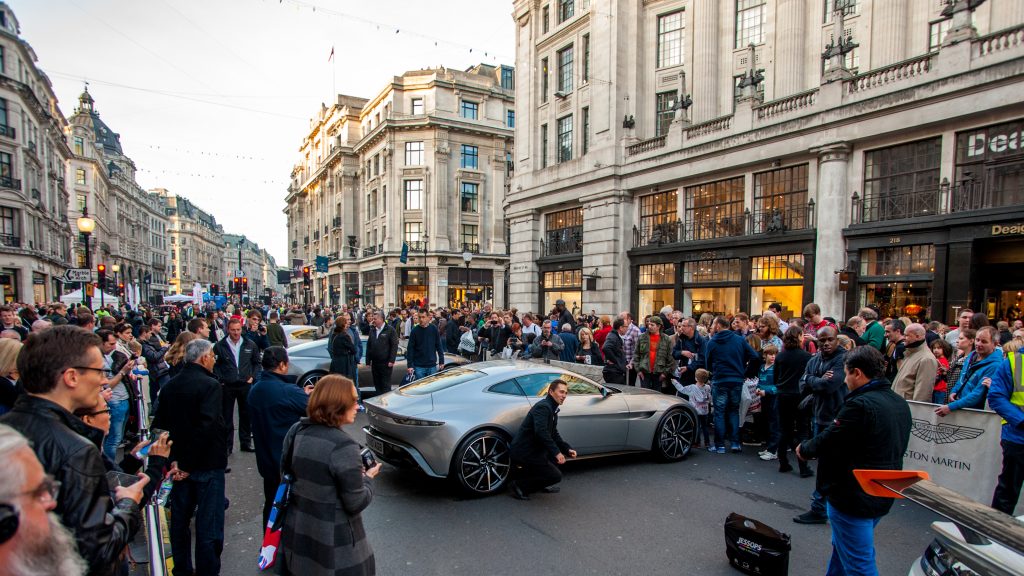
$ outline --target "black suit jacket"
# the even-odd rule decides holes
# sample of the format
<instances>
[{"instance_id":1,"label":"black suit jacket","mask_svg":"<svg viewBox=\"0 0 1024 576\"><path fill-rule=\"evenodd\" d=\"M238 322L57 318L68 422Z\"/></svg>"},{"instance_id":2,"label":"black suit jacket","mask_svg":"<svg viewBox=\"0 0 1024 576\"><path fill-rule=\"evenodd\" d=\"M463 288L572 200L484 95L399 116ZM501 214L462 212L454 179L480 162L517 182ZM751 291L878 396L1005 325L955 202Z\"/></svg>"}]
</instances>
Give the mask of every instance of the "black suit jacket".
<instances>
[{"instance_id":1,"label":"black suit jacket","mask_svg":"<svg viewBox=\"0 0 1024 576\"><path fill-rule=\"evenodd\" d=\"M511 453L513 460L521 462L532 462L555 461L559 453L567 454L571 448L569 444L564 441L557 430L557 418L558 405L549 394L533 405L514 438L511 445Z\"/></svg>"},{"instance_id":2,"label":"black suit jacket","mask_svg":"<svg viewBox=\"0 0 1024 576\"><path fill-rule=\"evenodd\" d=\"M214 351L217 357L216 363L214 367L214 374L221 383L228 384L245 383L251 377L254 381L259 378L261 354L257 345L250 340L242 337L238 363L236 366L234 355L228 342L228 336L214 344Z\"/></svg>"},{"instance_id":3,"label":"black suit jacket","mask_svg":"<svg viewBox=\"0 0 1024 576\"><path fill-rule=\"evenodd\" d=\"M616 375L621 374L626 375L628 361L625 355L623 342L621 336L614 330L606 337L604 346L602 350L604 355L605 363L604 371Z\"/></svg>"},{"instance_id":4,"label":"black suit jacket","mask_svg":"<svg viewBox=\"0 0 1024 576\"><path fill-rule=\"evenodd\" d=\"M386 323L383 323L379 338L376 334L377 328L371 325L367 341L366 354L366 359L368 363L394 363L397 355L399 340L397 332L390 326Z\"/></svg>"},{"instance_id":5,"label":"black suit jacket","mask_svg":"<svg viewBox=\"0 0 1024 576\"><path fill-rule=\"evenodd\" d=\"M223 418L222 387L212 373L196 363L187 363L179 373L160 389L160 398L152 427L169 431L172 442L170 461L178 461L180 469L187 472L224 469L227 465L226 426Z\"/></svg>"}]
</instances>

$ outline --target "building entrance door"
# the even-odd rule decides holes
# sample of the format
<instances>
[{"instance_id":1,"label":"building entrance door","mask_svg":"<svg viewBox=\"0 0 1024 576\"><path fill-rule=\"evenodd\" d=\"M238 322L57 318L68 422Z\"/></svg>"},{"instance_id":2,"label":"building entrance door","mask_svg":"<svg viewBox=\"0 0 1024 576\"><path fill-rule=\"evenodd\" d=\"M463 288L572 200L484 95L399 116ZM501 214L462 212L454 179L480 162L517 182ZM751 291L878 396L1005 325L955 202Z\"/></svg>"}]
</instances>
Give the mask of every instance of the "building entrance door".
<instances>
[{"instance_id":1,"label":"building entrance door","mask_svg":"<svg viewBox=\"0 0 1024 576\"><path fill-rule=\"evenodd\" d=\"M976 279L979 284L976 293L982 295L981 308L991 321L1002 320L1012 320L1024 317L1024 260L1024 238L1015 239L996 239L976 242L974 251L980 264Z\"/></svg>"}]
</instances>

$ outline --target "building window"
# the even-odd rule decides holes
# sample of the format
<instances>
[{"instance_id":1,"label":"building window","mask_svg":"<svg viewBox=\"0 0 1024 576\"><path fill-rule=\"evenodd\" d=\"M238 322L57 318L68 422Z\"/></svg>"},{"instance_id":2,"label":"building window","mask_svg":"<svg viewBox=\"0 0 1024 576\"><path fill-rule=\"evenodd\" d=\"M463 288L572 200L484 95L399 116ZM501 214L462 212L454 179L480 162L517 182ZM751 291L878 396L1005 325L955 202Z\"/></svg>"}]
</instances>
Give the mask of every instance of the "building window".
<instances>
[{"instance_id":1,"label":"building window","mask_svg":"<svg viewBox=\"0 0 1024 576\"><path fill-rule=\"evenodd\" d=\"M410 166L417 166L423 164L424 148L424 142L405 142L405 165Z\"/></svg>"},{"instance_id":2,"label":"building window","mask_svg":"<svg viewBox=\"0 0 1024 576\"><path fill-rule=\"evenodd\" d=\"M796 166L754 174L754 200L753 229L755 233L774 232L807 229L811 223L807 200L808 192L808 163Z\"/></svg>"},{"instance_id":3,"label":"building window","mask_svg":"<svg viewBox=\"0 0 1024 576\"><path fill-rule=\"evenodd\" d=\"M952 192L951 207L952 211L959 211L1008 206L1024 205L1024 160L1021 155L1021 135L1024 131L1024 119L997 125L980 128L956 134L955 175L955 185Z\"/></svg>"},{"instance_id":4,"label":"building window","mask_svg":"<svg viewBox=\"0 0 1024 576\"><path fill-rule=\"evenodd\" d=\"M549 28L550 10L549 6L544 6L542 9L542 33L546 34L549 32Z\"/></svg>"},{"instance_id":5,"label":"building window","mask_svg":"<svg viewBox=\"0 0 1024 576\"><path fill-rule=\"evenodd\" d=\"M656 93L656 136L662 136L667 134L671 123L674 117L677 95L676 91Z\"/></svg>"},{"instance_id":6,"label":"building window","mask_svg":"<svg viewBox=\"0 0 1024 576\"><path fill-rule=\"evenodd\" d=\"M6 130L9 126L8 109L8 104L6 99L0 98L0 126L4 129L3 131L6 135Z\"/></svg>"},{"instance_id":7,"label":"building window","mask_svg":"<svg viewBox=\"0 0 1024 576\"><path fill-rule=\"evenodd\" d=\"M541 61L540 72L541 70L541 102L545 104L548 100L549 82L549 62L548 58L543 58Z\"/></svg>"},{"instance_id":8,"label":"building window","mask_svg":"<svg viewBox=\"0 0 1024 576\"><path fill-rule=\"evenodd\" d=\"M404 241L409 243L421 241L423 222L406 222L404 225L404 235L403 237Z\"/></svg>"},{"instance_id":9,"label":"building window","mask_svg":"<svg viewBox=\"0 0 1024 576\"><path fill-rule=\"evenodd\" d=\"M728 179L694 186L686 187L684 191L685 209L685 218L684 227L686 240L695 240L717 238L743 235L745 229L744 222L744 177Z\"/></svg>"},{"instance_id":10,"label":"building window","mask_svg":"<svg viewBox=\"0 0 1024 576\"><path fill-rule=\"evenodd\" d=\"M548 125L544 123L541 127L540 149L541 163L541 168L546 168L548 165L548 159L547 155L548 147Z\"/></svg>"},{"instance_id":11,"label":"building window","mask_svg":"<svg viewBox=\"0 0 1024 576\"><path fill-rule=\"evenodd\" d=\"M764 27L766 18L766 0L736 0L736 36L735 49L744 48L751 44L761 44L763 40Z\"/></svg>"},{"instance_id":12,"label":"building window","mask_svg":"<svg viewBox=\"0 0 1024 576\"><path fill-rule=\"evenodd\" d=\"M377 217L378 213L377 205L378 195L377 189L370 192L370 202L368 212L368 217L372 219Z\"/></svg>"},{"instance_id":13,"label":"building window","mask_svg":"<svg viewBox=\"0 0 1024 576\"><path fill-rule=\"evenodd\" d=\"M868 249L860 251L860 273L859 282L861 306L871 303L877 304L882 315L894 317L908 316L915 320L932 317L930 308L931 302L932 281L934 276L934 245L909 245L905 246Z\"/></svg>"},{"instance_id":14,"label":"building window","mask_svg":"<svg viewBox=\"0 0 1024 576\"><path fill-rule=\"evenodd\" d=\"M478 196L479 184L466 182L461 182L460 187L460 205L462 213L478 213Z\"/></svg>"},{"instance_id":15,"label":"building window","mask_svg":"<svg viewBox=\"0 0 1024 576\"><path fill-rule=\"evenodd\" d=\"M590 45L590 33L583 35L582 39L583 49L583 58L581 66L581 84L585 84L589 82Z\"/></svg>"},{"instance_id":16,"label":"building window","mask_svg":"<svg viewBox=\"0 0 1024 576\"><path fill-rule=\"evenodd\" d=\"M478 225L462 224L460 229L461 233L460 237L461 243L464 248L468 248L470 252L475 252L479 250L479 246Z\"/></svg>"},{"instance_id":17,"label":"building window","mask_svg":"<svg viewBox=\"0 0 1024 576\"><path fill-rule=\"evenodd\" d=\"M581 147L581 156L587 153L589 149L590 114L589 107L582 107L582 122Z\"/></svg>"},{"instance_id":18,"label":"building window","mask_svg":"<svg viewBox=\"0 0 1024 576\"><path fill-rule=\"evenodd\" d=\"M423 98L411 98L411 111L412 115L422 115L424 112L424 102Z\"/></svg>"},{"instance_id":19,"label":"building window","mask_svg":"<svg viewBox=\"0 0 1024 576\"><path fill-rule=\"evenodd\" d=\"M948 32L952 24L952 18L947 18L929 24L929 52L934 52L939 50L947 32Z\"/></svg>"},{"instance_id":20,"label":"building window","mask_svg":"<svg viewBox=\"0 0 1024 576\"><path fill-rule=\"evenodd\" d=\"M573 88L573 46L571 44L557 53L558 63L558 91L565 93L571 92Z\"/></svg>"},{"instance_id":21,"label":"building window","mask_svg":"<svg viewBox=\"0 0 1024 576\"><path fill-rule=\"evenodd\" d=\"M501 66L501 77L500 81L502 89L510 90L514 90L514 69L510 67L506 66Z\"/></svg>"},{"instance_id":22,"label":"building window","mask_svg":"<svg viewBox=\"0 0 1024 576\"><path fill-rule=\"evenodd\" d=\"M479 103L462 99L461 104L460 115L464 118L475 120L478 119L478 113Z\"/></svg>"},{"instance_id":23,"label":"building window","mask_svg":"<svg viewBox=\"0 0 1024 576\"><path fill-rule=\"evenodd\" d=\"M750 310L764 310L774 302L782 306L782 319L788 320L801 311L803 306L803 281L805 273L803 254L788 254L751 258L751 295Z\"/></svg>"},{"instance_id":24,"label":"building window","mask_svg":"<svg viewBox=\"0 0 1024 576\"><path fill-rule=\"evenodd\" d=\"M658 313L665 305L674 306L675 301L676 263L663 263L662 264L640 265L638 275L638 289L639 302L638 313L640 317Z\"/></svg>"},{"instance_id":25,"label":"building window","mask_svg":"<svg viewBox=\"0 0 1024 576\"><path fill-rule=\"evenodd\" d=\"M86 185L86 173L84 169L78 168L75 172L75 185Z\"/></svg>"},{"instance_id":26,"label":"building window","mask_svg":"<svg viewBox=\"0 0 1024 576\"><path fill-rule=\"evenodd\" d=\"M740 260L736 258L731 259L722 259L688 262L684 263L683 274L683 284L689 284L724 282L739 282L741 278Z\"/></svg>"},{"instance_id":27,"label":"building window","mask_svg":"<svg viewBox=\"0 0 1024 576\"><path fill-rule=\"evenodd\" d=\"M506 115L506 123L507 127L511 128L515 128L515 114L514 110L507 110Z\"/></svg>"},{"instance_id":28,"label":"building window","mask_svg":"<svg viewBox=\"0 0 1024 576\"><path fill-rule=\"evenodd\" d=\"M85 194L76 194L76 208L79 213L84 213L86 209L87 205L87 198Z\"/></svg>"},{"instance_id":29,"label":"building window","mask_svg":"<svg viewBox=\"0 0 1024 576\"><path fill-rule=\"evenodd\" d=\"M423 180L405 180L403 184L404 188L405 210L420 210L424 207L422 206L423 196Z\"/></svg>"},{"instance_id":30,"label":"building window","mask_svg":"<svg viewBox=\"0 0 1024 576\"><path fill-rule=\"evenodd\" d=\"M464 169L478 169L478 147L476 146L462 144L461 147L461 152L460 167Z\"/></svg>"},{"instance_id":31,"label":"building window","mask_svg":"<svg viewBox=\"0 0 1024 576\"><path fill-rule=\"evenodd\" d=\"M930 275L934 273L934 246L929 244L893 247L875 248L860 251L860 275L868 277L897 277L917 274Z\"/></svg>"},{"instance_id":32,"label":"building window","mask_svg":"<svg viewBox=\"0 0 1024 576\"><path fill-rule=\"evenodd\" d=\"M545 244L544 256L575 254L582 252L583 217L583 207L576 207L548 214L545 218Z\"/></svg>"},{"instance_id":33,"label":"building window","mask_svg":"<svg viewBox=\"0 0 1024 576\"><path fill-rule=\"evenodd\" d=\"M73 140L74 153L79 156L84 155L84 140L82 137L76 136ZM6 116L6 113L3 115Z\"/></svg>"},{"instance_id":34,"label":"building window","mask_svg":"<svg viewBox=\"0 0 1024 576\"><path fill-rule=\"evenodd\" d=\"M850 16L857 13L859 10L859 0L824 0L824 5L823 22L827 24L833 22L835 10L837 4L841 5L846 4L843 7L843 12L844 16Z\"/></svg>"},{"instance_id":35,"label":"building window","mask_svg":"<svg viewBox=\"0 0 1024 576\"><path fill-rule=\"evenodd\" d=\"M657 285L666 284L670 285L675 283L675 277L676 265L673 263L662 263L664 264L642 265L639 267L638 280L638 284L643 285Z\"/></svg>"},{"instance_id":36,"label":"building window","mask_svg":"<svg viewBox=\"0 0 1024 576\"><path fill-rule=\"evenodd\" d=\"M865 152L864 193L861 208L861 222L869 222L934 215L938 211L941 146L941 138L935 138Z\"/></svg>"},{"instance_id":37,"label":"building window","mask_svg":"<svg viewBox=\"0 0 1024 576\"><path fill-rule=\"evenodd\" d=\"M684 12L681 10L658 17L658 39L657 68L680 65L683 61L684 27Z\"/></svg>"},{"instance_id":38,"label":"building window","mask_svg":"<svg viewBox=\"0 0 1024 576\"><path fill-rule=\"evenodd\" d=\"M573 126L572 115L570 115L557 120L558 138L558 162L561 163L572 159L572 136Z\"/></svg>"},{"instance_id":39,"label":"building window","mask_svg":"<svg viewBox=\"0 0 1024 576\"><path fill-rule=\"evenodd\" d=\"M565 301L569 310L578 312L582 303L582 269L572 269L548 272L544 272L542 279L542 288L544 296L544 310L551 310L558 299Z\"/></svg>"},{"instance_id":40,"label":"building window","mask_svg":"<svg viewBox=\"0 0 1024 576\"><path fill-rule=\"evenodd\" d=\"M572 17L574 13L574 0L558 0L558 23L561 23Z\"/></svg>"},{"instance_id":41,"label":"building window","mask_svg":"<svg viewBox=\"0 0 1024 576\"><path fill-rule=\"evenodd\" d=\"M13 237L17 237L17 213L13 208L5 207L0 207L0 232L3 236L1 244L11 246L15 243L10 241Z\"/></svg>"},{"instance_id":42,"label":"building window","mask_svg":"<svg viewBox=\"0 0 1024 576\"><path fill-rule=\"evenodd\" d=\"M375 177L380 175L380 154L375 154L372 159L373 161L373 174Z\"/></svg>"},{"instance_id":43,"label":"building window","mask_svg":"<svg viewBox=\"0 0 1024 576\"><path fill-rule=\"evenodd\" d=\"M678 232L677 191L673 190L644 196L640 198L640 234L647 241L642 244L657 244L678 242Z\"/></svg>"}]
</instances>

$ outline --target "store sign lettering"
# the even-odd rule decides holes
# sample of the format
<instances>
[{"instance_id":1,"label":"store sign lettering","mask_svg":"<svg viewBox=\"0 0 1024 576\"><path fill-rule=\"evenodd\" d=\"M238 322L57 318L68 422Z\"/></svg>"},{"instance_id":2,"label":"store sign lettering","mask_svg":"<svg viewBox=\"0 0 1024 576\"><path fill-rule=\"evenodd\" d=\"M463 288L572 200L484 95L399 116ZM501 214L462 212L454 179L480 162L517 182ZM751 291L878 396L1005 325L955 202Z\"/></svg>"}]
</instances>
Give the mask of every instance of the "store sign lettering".
<instances>
[{"instance_id":1,"label":"store sign lettering","mask_svg":"<svg viewBox=\"0 0 1024 576\"><path fill-rule=\"evenodd\" d=\"M1023 139L1020 131L1003 134L988 135L983 133L971 134L968 139L967 153L967 157L984 156L987 149L994 153L1001 153L1009 151L1017 151Z\"/></svg>"},{"instance_id":2,"label":"store sign lettering","mask_svg":"<svg viewBox=\"0 0 1024 576\"><path fill-rule=\"evenodd\" d=\"M992 225L991 232L991 236L1020 235L1024 235L1024 223L1017 223L1019 224L1007 225Z\"/></svg>"}]
</instances>

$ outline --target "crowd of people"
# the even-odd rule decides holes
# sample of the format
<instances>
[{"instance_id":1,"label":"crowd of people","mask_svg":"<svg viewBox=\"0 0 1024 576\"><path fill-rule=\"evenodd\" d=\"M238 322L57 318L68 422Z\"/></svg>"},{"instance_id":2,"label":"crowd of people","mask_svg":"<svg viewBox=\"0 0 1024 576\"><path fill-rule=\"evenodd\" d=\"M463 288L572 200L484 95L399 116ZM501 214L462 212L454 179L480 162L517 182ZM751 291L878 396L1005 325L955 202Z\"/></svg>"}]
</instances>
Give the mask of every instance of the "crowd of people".
<instances>
[{"instance_id":1,"label":"crowd of people","mask_svg":"<svg viewBox=\"0 0 1024 576\"><path fill-rule=\"evenodd\" d=\"M992 506L1012 513L1024 478L1024 378L1021 374L1024 325L990 321L983 314L961 309L955 327L883 317L870 305L846 321L836 321L811 302L797 318L784 318L778 304L758 314L689 317L669 306L636 321L629 311L615 316L571 313L560 299L546 315L490 306L430 309L413 305L395 309L238 305L219 310L197 307L133 310L112 305L94 311L61 305L0 305L0 457L19 466L0 469L0 496L0 529L12 513L17 520L11 533L0 530L0 563L9 558L15 574L127 574L127 545L139 530L139 510L167 480L174 482L167 499L175 574L218 574L224 542L225 479L233 449L254 453L264 485L264 522L269 517L277 488L286 474L292 481L292 511L287 515L280 561L286 574L316 574L324 566L354 574L373 574L374 560L359 517L373 497L372 480L381 467L362 465L357 443L340 429L359 411L358 365L367 361L377 393L388 392L400 342L404 340L409 382L442 370L446 353L460 354L471 361L523 358L590 366L608 383L687 397L699 414L697 446L717 454L743 452L745 444L761 447L759 458L791 473L794 456L801 478L816 476L809 460L822 457L809 511L793 519L800 523L853 522L841 515L883 514L888 508L836 495L851 489L834 463L826 468L827 454L851 454L835 427L856 399L862 409L887 410L900 422L903 414L893 399L932 402L939 417L961 409L990 407L1008 420L1003 433L1004 465ZM286 324L312 324L327 341L331 375L303 389L290 376ZM528 462L541 479L512 487L519 497L558 481L557 466L574 453L560 438L546 446L555 460ZM542 430L565 398L563 386L534 418ZM899 453L901 430L879 441L887 455ZM108 471L135 475L131 482L107 483ZM140 436L151 421L158 434ZM848 547L835 553L850 562Z\"/></svg>"}]
</instances>

